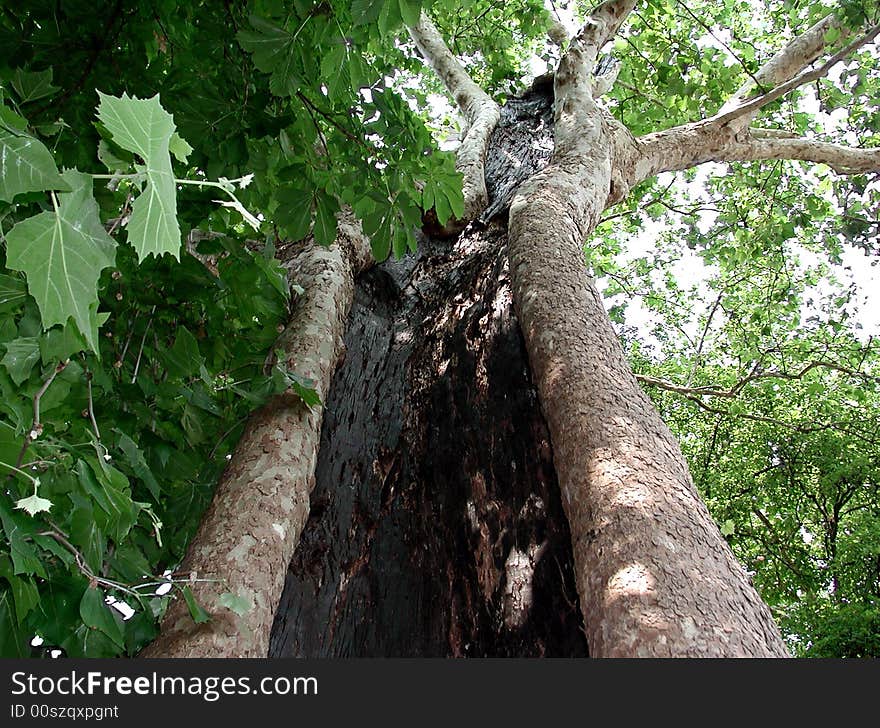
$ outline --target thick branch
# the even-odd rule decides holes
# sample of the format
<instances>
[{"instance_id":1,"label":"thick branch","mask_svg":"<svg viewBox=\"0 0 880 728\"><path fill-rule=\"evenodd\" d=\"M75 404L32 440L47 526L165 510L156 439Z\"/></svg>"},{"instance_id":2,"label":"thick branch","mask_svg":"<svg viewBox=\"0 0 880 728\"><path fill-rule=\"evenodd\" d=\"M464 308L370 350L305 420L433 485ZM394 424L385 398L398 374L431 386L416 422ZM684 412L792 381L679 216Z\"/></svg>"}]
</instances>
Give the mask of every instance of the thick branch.
<instances>
[{"instance_id":1,"label":"thick branch","mask_svg":"<svg viewBox=\"0 0 880 728\"><path fill-rule=\"evenodd\" d=\"M787 158L827 163L839 173L848 174L876 169L876 157L873 151L856 149L799 139L781 139L778 134L757 131L744 139L742 133L761 108L797 88L825 76L833 66L876 38L880 32L880 26L876 26L834 54L823 64L809 71L798 73L820 55L825 46L824 35L837 22L832 16L828 16L791 42L762 68L756 76L761 82L777 84L768 91L752 98L744 98L754 84L747 84L713 117L648 135L639 139L640 153L629 175L628 182L630 187L661 172L684 170L709 161L738 161Z\"/></svg>"},{"instance_id":2,"label":"thick branch","mask_svg":"<svg viewBox=\"0 0 880 728\"><path fill-rule=\"evenodd\" d=\"M880 148L869 149L816 141L802 138L766 138L753 136L745 141L731 144L723 153L723 161L746 161L786 159L826 164L838 174L845 175L880 171Z\"/></svg>"},{"instance_id":3,"label":"thick branch","mask_svg":"<svg viewBox=\"0 0 880 728\"><path fill-rule=\"evenodd\" d=\"M426 14L422 13L417 25L408 27L410 35L423 57L438 75L455 101L466 122L466 132L456 153L456 167L464 175L463 186L465 210L462 220L455 222L452 227L461 228L485 209L488 199L484 175L484 166L489 137L500 117L499 107L471 78L446 45L440 33Z\"/></svg>"},{"instance_id":4,"label":"thick branch","mask_svg":"<svg viewBox=\"0 0 880 728\"><path fill-rule=\"evenodd\" d=\"M759 84L758 90L762 93L792 79L804 68L816 60L825 49L825 34L832 28L839 28L839 21L830 13L791 41L760 68L751 80L747 82L722 106L718 113L723 114L740 106L745 99L753 93Z\"/></svg>"},{"instance_id":5,"label":"thick branch","mask_svg":"<svg viewBox=\"0 0 880 728\"><path fill-rule=\"evenodd\" d=\"M751 119L760 108L786 95L795 89L825 76L833 66L850 55L863 46L873 41L880 32L880 25L873 27L865 34L847 45L829 58L826 62L814 69L802 73L778 85L769 91L753 98L742 100L733 105L727 104L714 116L702 123L719 125L728 124L735 120Z\"/></svg>"},{"instance_id":6,"label":"thick branch","mask_svg":"<svg viewBox=\"0 0 880 728\"><path fill-rule=\"evenodd\" d=\"M194 623L182 598L172 601L164 617L159 637L140 654L146 657L266 657L269 635L288 566L307 518L323 414L321 408L310 408L291 391L277 396L251 416L235 452L218 485L212 501L179 571L194 576L191 586L196 599L214 616L205 624ZM309 240L291 245L292 255L285 265L305 292L296 299L288 326L276 346L285 352L288 369L313 381L320 398L325 399L334 369L342 353L342 334L354 291L354 276L372 259L367 242L349 210L340 215L337 242L328 248ZM250 609L241 615L221 605L222 594L229 592L250 604Z\"/></svg>"},{"instance_id":7,"label":"thick branch","mask_svg":"<svg viewBox=\"0 0 880 728\"><path fill-rule=\"evenodd\" d=\"M880 171L880 149L853 147L796 137L776 136L771 129L769 134L757 129L741 140L734 138L730 130L724 127L717 129L696 126L680 127L644 137L638 141L643 154L633 169L633 185L662 172L682 171L707 162L729 162L785 159L826 164L838 174L846 175Z\"/></svg>"},{"instance_id":8,"label":"thick branch","mask_svg":"<svg viewBox=\"0 0 880 728\"><path fill-rule=\"evenodd\" d=\"M574 37L568 50L561 60L555 75L554 90L557 104L555 127L564 136L573 134L581 124L584 114L592 114L595 108L594 97L602 94L595 93L596 78L593 73L601 48L616 35L621 25L635 7L635 0L607 0L596 8L588 18L578 34Z\"/></svg>"}]
</instances>

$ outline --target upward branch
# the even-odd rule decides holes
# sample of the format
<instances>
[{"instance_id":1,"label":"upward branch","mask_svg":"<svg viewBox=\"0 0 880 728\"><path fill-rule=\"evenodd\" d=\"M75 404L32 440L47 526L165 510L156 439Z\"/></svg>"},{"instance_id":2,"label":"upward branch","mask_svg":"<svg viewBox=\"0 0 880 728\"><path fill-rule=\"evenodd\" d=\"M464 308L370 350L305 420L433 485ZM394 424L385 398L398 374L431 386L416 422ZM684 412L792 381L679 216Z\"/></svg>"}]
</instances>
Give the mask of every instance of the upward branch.
<instances>
[{"instance_id":1,"label":"upward branch","mask_svg":"<svg viewBox=\"0 0 880 728\"><path fill-rule=\"evenodd\" d=\"M595 100L597 80L593 74L601 48L614 37L622 24L634 8L637 0L605 0L589 16L578 34L574 37L568 50L561 59L554 78L555 114L554 134L556 141L556 149L554 155L557 159L569 153L577 155L584 154L584 145L589 145L591 137L601 133Z\"/></svg>"},{"instance_id":2,"label":"upward branch","mask_svg":"<svg viewBox=\"0 0 880 728\"><path fill-rule=\"evenodd\" d=\"M875 26L830 56L824 63L810 70L803 70L820 57L826 45L825 38L828 30L839 26L834 16L828 16L788 44L757 72L756 80L771 87L756 96L748 96L754 89L754 83L745 84L713 117L644 136L640 140L640 157L636 163L631 182L635 184L663 171L680 171L710 161L748 161L766 159L790 159L825 163L841 174L861 173L880 169L877 150L854 148L807 139L775 137L747 128L760 109L797 88L825 76L832 67L880 35L880 26Z\"/></svg>"},{"instance_id":3,"label":"upward branch","mask_svg":"<svg viewBox=\"0 0 880 728\"><path fill-rule=\"evenodd\" d=\"M826 46L825 35L832 28L841 29L838 21L833 14L829 14L791 41L763 65L721 108L717 114L722 115L739 107L757 90L762 94L792 79L807 66L819 58Z\"/></svg>"},{"instance_id":4,"label":"upward branch","mask_svg":"<svg viewBox=\"0 0 880 728\"><path fill-rule=\"evenodd\" d=\"M774 88L758 96L737 103L733 105L727 104L714 116L705 123L722 124L727 124L735 120L741 120L740 126L744 125L747 117L751 119L758 110L773 101L783 97L795 89L825 76L835 64L843 60L860 48L874 40L880 32L880 26L874 26L865 34L849 44L829 58L825 63L814 69L802 73L781 83Z\"/></svg>"},{"instance_id":5,"label":"upward branch","mask_svg":"<svg viewBox=\"0 0 880 728\"><path fill-rule=\"evenodd\" d=\"M456 167L464 175L463 188L465 207L463 219L455 222L454 227L462 227L477 216L488 205L488 196L485 183L484 166L489 137L500 117L499 107L471 78L446 45L438 30L423 11L416 26L408 26L409 33L425 60L438 75L455 101L466 123L466 131L456 154Z\"/></svg>"}]
</instances>

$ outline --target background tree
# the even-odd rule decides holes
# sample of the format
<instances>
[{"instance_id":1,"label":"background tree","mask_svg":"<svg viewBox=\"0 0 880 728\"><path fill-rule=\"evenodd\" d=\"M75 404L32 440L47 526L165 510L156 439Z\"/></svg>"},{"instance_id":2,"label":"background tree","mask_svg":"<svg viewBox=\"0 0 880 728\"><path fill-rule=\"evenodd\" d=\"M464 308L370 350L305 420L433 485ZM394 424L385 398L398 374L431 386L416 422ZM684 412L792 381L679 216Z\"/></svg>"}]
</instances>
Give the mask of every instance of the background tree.
<instances>
[{"instance_id":1,"label":"background tree","mask_svg":"<svg viewBox=\"0 0 880 728\"><path fill-rule=\"evenodd\" d=\"M30 630L73 654L135 652L151 638L166 600L145 575L176 567L248 408L282 391L251 419L180 572L160 580L180 591L149 654L264 654L285 568L306 524L313 471L340 424L334 420L317 455L321 418L357 273L367 265L364 233L377 259L415 249L415 228L458 237L446 253L432 247L407 270L387 265L361 286L389 280L438 307L407 310L439 325L415 330L414 364L405 364L401 444L367 454L364 482L378 483L382 508L347 533L366 550L325 571L340 577L331 596L347 620L376 612L375 598L353 611L345 593L349 578L393 570L373 557L386 518L417 511L400 485L414 470L394 456L426 423L409 415L433 381L465 382L463 357L430 348L478 309L456 305L482 296L497 313L461 333L489 352L501 328L520 325L549 434L538 418L526 437L546 450L528 457L522 504L494 521L508 476L468 463L469 494L438 509L453 519L468 513L475 536L441 560L455 598L435 618L450 653L466 654L475 634L487 653L519 629L510 649L580 648L569 638L523 635L536 584L554 593L553 581L536 576L549 544L571 543L559 552L561 585L575 580L589 649L595 655L786 654L780 634L699 497L677 443L638 385L583 259L614 282L606 293L632 293L618 261L639 225L638 215L673 206L656 175L717 161L747 162L707 186L729 192L716 223L729 229L711 239L682 236L719 270L717 305L702 312L704 332L693 352L664 336L677 358L670 372L634 342L629 353L646 384L697 406L723 418L815 434L809 427L741 405L755 391L832 372L864 392L873 360L860 341L826 343L816 330L798 347L779 328L793 329L806 284L792 275L792 241L827 233L823 254L840 252L827 211L842 208L850 234L870 240L872 189L864 178L804 194L809 176L784 174L779 158L826 164L837 174L860 175L878 168L870 138L874 7L770 6L756 35L739 6L607 2L590 11L569 44L540 6L475 5L470 18L438 2L432 10L447 38L410 1L395 3L193 6L182 19L173 7L112 5L79 49L83 62L50 72L63 27L94 22L84 7L39 5L4 15L4 145L41 168L43 177L6 174L6 266L28 275L6 274L5 389L10 495L28 515L4 505L7 652L23 651ZM59 165L95 170L95 151L114 177L97 195L108 232L128 239L92 301L54 320L40 303L31 248L34 215L86 214L85 181L32 158L50 140ZM870 467L826 470L839 447L809 467L802 453L818 445L761 433L772 472L783 461L809 504L824 547L805 594L844 598L841 583L872 584L868 541L839 537L842 519L854 524L874 506ZM735 546L776 543L790 573L807 572L791 527L768 530L787 511L770 478L755 489L775 506L749 510L769 532L748 525L730 488L711 491L705 474L700 482ZM460 178L427 132L424 93L438 90L409 45L391 42L403 27L459 105L468 127L457 153ZM91 138L95 89L147 97L160 90L175 122L149 111L167 132L164 153L125 142L124 112L144 121L147 107L110 99ZM861 138L820 139L797 94L816 81L826 111L845 104ZM500 108L491 98L522 73L521 53L542 51L556 69L552 83ZM150 195L179 205L155 240L138 234L138 203ZM297 286L292 317L274 355L262 366L289 295L277 251ZM848 98L823 81L839 60L857 83ZM504 166L528 168L505 187L484 163L516 151ZM137 603L136 616L124 622L103 604L103 593ZM614 234L595 235L605 209L620 203L622 222ZM713 363L709 344L718 326L735 346ZM470 379L491 393L500 374L481 364ZM849 622L871 632L871 602L862 600ZM763 202L773 184L768 213L729 191L755 189ZM548 144L532 153L514 138L523 127ZM462 552L473 558L473 583L457 583ZM734 272L750 261L761 267L760 286ZM190 254L180 266L157 256L178 253L182 234ZM490 266L508 250L514 318L504 269ZM611 42L622 63L597 65L602 49ZM243 218L269 235L247 245ZM464 227L489 205L503 217ZM656 259L647 255L634 280L648 281ZM777 608L783 602L761 573L758 584ZM155 539L159 522L173 525L172 543ZM682 325L672 305L652 304L674 325ZM416 547L429 552L430 536L416 530ZM527 526L527 544L502 537ZM193 321L169 306L186 300ZM443 298L460 280L472 276L449 302ZM576 608L552 612L567 626ZM322 626L333 642L338 615ZM220 209L204 191L227 194ZM685 445L707 441L688 428ZM131 80L119 68L139 68L150 63ZM466 72L449 48L471 61Z\"/></svg>"}]
</instances>

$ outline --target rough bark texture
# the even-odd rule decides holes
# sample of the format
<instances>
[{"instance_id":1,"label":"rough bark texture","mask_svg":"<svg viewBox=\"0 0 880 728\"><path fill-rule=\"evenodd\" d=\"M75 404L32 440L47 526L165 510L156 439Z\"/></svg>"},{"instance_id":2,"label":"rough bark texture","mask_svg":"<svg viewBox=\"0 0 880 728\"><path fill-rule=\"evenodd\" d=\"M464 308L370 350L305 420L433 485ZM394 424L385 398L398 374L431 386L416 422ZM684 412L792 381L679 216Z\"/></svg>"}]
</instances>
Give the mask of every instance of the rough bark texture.
<instances>
[{"instance_id":1,"label":"rough bark texture","mask_svg":"<svg viewBox=\"0 0 880 728\"><path fill-rule=\"evenodd\" d=\"M182 598L173 600L162 622L160 636L140 654L145 657L262 657L266 654L271 626L282 589L286 568L308 515L323 409L308 409L296 395L289 393L276 397L249 419L247 427L217 488L211 504L179 570L183 574L217 581L193 581L191 588L198 602L214 615L208 623L195 624ZM289 326L277 345L287 353L289 369L315 381L318 393L324 399L335 365L340 358L344 325L354 292L354 275L370 258L359 230L346 218L341 218L338 241L328 249L309 241L290 245L285 254L292 279L306 290L295 302ZM227 592L242 597L254 605L243 617L218 604L220 595Z\"/></svg>"},{"instance_id":2,"label":"rough bark texture","mask_svg":"<svg viewBox=\"0 0 880 728\"><path fill-rule=\"evenodd\" d=\"M553 443L554 458L573 541L576 575L591 653L596 656L782 656L788 654L767 607L762 603L694 488L681 450L632 374L598 293L584 266L582 247L614 190L622 158L615 126L593 100L589 78L599 50L612 26L633 3L606 2L573 42L556 73L555 151L551 164L520 187L510 210L510 256L516 306Z\"/></svg>"},{"instance_id":3,"label":"rough bark texture","mask_svg":"<svg viewBox=\"0 0 880 728\"><path fill-rule=\"evenodd\" d=\"M449 249L433 247L406 265L390 264L364 278L349 339L353 350L330 401L321 457L319 494L303 542L292 564L272 643L272 654L359 655L583 654L564 522L559 516L550 446L535 401L509 302L498 215L509 207L509 251L512 292L547 426L571 537L574 571L591 653L598 656L787 656L779 631L700 500L676 442L634 379L583 259L583 246L603 210L648 176L713 160L792 158L825 162L842 173L877 169L877 152L748 131L748 126L764 104L821 75L841 56L880 34L876 27L811 71L799 72L822 55L830 19L823 20L777 54L757 74L763 95L748 83L713 117L636 139L595 102L615 74L596 70L599 53L635 6L635 0L605 0L566 50L555 75L554 146L548 167L548 106L528 100L509 110L493 138L514 145L534 137L539 146L519 149L522 171L488 157L488 187L482 174L498 106L472 82L425 16L409 31L423 55L444 81L470 126L457 156L465 178L466 220L475 219L488 201L492 207ZM256 608L243 621L223 609L209 626L195 629L179 602L170 610L161 638L146 654L263 655L276 586L306 517L320 414L303 411L296 400L280 399L252 421L184 567L204 576L220 563L228 567L226 584L195 588L210 609L223 590L253 599ZM352 286L350 265L342 257L305 267L332 305L308 312L290 328L304 331L305 364L326 391ZM258 510L270 520L253 521Z\"/></svg>"},{"instance_id":4,"label":"rough bark texture","mask_svg":"<svg viewBox=\"0 0 880 728\"><path fill-rule=\"evenodd\" d=\"M559 498L548 435L531 381L520 331L512 312L503 225L472 227L453 243L420 241L418 258L387 263L361 276L346 337L347 359L334 378L324 422L312 511L290 568L270 647L271 656L581 656L587 651L574 588L570 538ZM489 152L541 166L548 155L534 159L535 116L523 114L524 107L546 113L547 99L534 96L511 103L494 134ZM489 191L503 196L512 166L507 164L486 176Z\"/></svg>"}]
</instances>

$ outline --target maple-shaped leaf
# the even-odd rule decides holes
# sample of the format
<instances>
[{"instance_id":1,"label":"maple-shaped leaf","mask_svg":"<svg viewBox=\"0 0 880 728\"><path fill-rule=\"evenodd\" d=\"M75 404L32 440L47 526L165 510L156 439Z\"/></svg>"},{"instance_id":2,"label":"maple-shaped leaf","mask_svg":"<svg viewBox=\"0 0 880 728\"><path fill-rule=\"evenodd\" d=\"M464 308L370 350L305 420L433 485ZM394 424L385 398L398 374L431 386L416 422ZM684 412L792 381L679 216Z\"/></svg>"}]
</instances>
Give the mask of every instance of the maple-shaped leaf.
<instances>
[{"instance_id":1,"label":"maple-shaped leaf","mask_svg":"<svg viewBox=\"0 0 880 728\"><path fill-rule=\"evenodd\" d=\"M58 206L54 212L44 212L18 223L7 235L7 266L26 274L29 291L38 304L43 325L47 329L56 324L65 324L71 317L91 349L97 351L97 283L102 269L114 265L116 243L104 230L92 192L92 177L74 170L68 170L61 176L72 192L58 194Z\"/></svg>"},{"instance_id":2,"label":"maple-shaped leaf","mask_svg":"<svg viewBox=\"0 0 880 728\"><path fill-rule=\"evenodd\" d=\"M52 85L53 72L51 68L41 72L30 72L20 68L14 71L12 75L12 86L18 94L22 104L37 100L52 95L61 89L59 87Z\"/></svg>"},{"instance_id":3,"label":"maple-shaped leaf","mask_svg":"<svg viewBox=\"0 0 880 728\"><path fill-rule=\"evenodd\" d=\"M128 236L140 260L154 254L158 257L168 252L178 259L181 245L181 234L177 219L175 179L171 163L170 146L176 128L172 116L161 107L158 94L148 100L129 96L115 97L99 93L98 117L111 134L115 143L124 149L140 156L145 163L135 167L146 176L146 187L133 203L131 217L127 226ZM174 147L180 151L183 140L178 138Z\"/></svg>"},{"instance_id":4,"label":"maple-shaped leaf","mask_svg":"<svg viewBox=\"0 0 880 728\"><path fill-rule=\"evenodd\" d=\"M21 131L14 132L6 127L0 125L0 201L11 202L15 196L21 193L49 190L66 190L67 187L57 169L51 153L43 144L33 137Z\"/></svg>"},{"instance_id":5,"label":"maple-shaped leaf","mask_svg":"<svg viewBox=\"0 0 880 728\"><path fill-rule=\"evenodd\" d=\"M256 15L250 15L249 21L254 31L242 30L237 35L239 43L245 51L253 54L254 63L259 70L270 74L270 90L277 96L293 95L300 83L296 73L298 66L298 50L296 44L296 35L274 25Z\"/></svg>"}]
</instances>

